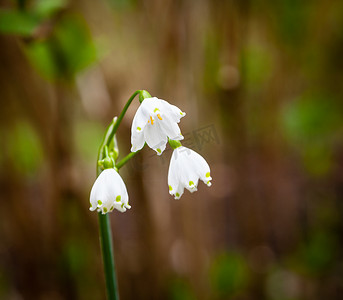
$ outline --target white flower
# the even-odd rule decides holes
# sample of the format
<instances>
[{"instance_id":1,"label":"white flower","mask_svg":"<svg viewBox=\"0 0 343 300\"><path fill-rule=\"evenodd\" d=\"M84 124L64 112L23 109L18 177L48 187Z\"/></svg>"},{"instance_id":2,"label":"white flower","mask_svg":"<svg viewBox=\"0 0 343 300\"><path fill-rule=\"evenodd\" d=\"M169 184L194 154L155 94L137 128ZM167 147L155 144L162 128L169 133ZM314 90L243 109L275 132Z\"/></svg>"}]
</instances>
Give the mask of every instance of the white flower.
<instances>
[{"instance_id":1,"label":"white flower","mask_svg":"<svg viewBox=\"0 0 343 300\"><path fill-rule=\"evenodd\" d=\"M194 151L186 147L180 146L174 150L171 159L168 173L168 177L169 193L175 197L175 199L179 199L182 195L184 191L184 188L186 188L191 192L196 192L199 179L209 186L211 186L211 182L210 169L208 164L204 158L200 155Z\"/></svg>"},{"instance_id":2,"label":"white flower","mask_svg":"<svg viewBox=\"0 0 343 300\"><path fill-rule=\"evenodd\" d=\"M131 135L131 140L132 146L131 151L135 152L143 148L145 141L149 147L156 151L159 156L165 149L168 137L173 140L182 140L183 138L179 127L177 123L179 123L181 118L186 115L186 114L177 107L168 103L167 101L155 97L144 99L137 111L132 122Z\"/></svg>"},{"instance_id":3,"label":"white flower","mask_svg":"<svg viewBox=\"0 0 343 300\"><path fill-rule=\"evenodd\" d=\"M125 184L120 175L113 169L105 169L98 177L95 182L92 188L90 195L90 210L93 211L97 209L98 211L104 214L108 212L113 210L114 208L122 212L124 212L132 207L128 203L128 195Z\"/></svg>"}]
</instances>

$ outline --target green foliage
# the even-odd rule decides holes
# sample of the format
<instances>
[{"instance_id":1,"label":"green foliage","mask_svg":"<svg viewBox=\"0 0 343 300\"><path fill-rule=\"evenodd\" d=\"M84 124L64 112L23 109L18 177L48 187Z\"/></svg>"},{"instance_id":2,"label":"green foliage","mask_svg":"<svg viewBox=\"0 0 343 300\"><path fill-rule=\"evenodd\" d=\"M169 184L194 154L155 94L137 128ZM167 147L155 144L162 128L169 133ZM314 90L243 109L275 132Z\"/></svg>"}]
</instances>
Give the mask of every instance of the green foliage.
<instances>
[{"instance_id":1,"label":"green foliage","mask_svg":"<svg viewBox=\"0 0 343 300\"><path fill-rule=\"evenodd\" d=\"M241 56L241 64L242 76L244 81L247 86L255 90L261 88L263 83L270 77L272 69L272 64L271 55L268 50L258 45L249 45L242 51Z\"/></svg>"},{"instance_id":2,"label":"green foliage","mask_svg":"<svg viewBox=\"0 0 343 300\"><path fill-rule=\"evenodd\" d=\"M96 57L96 50L86 23L81 17L74 15L67 15L60 19L54 30L46 40L38 40L31 43L26 47L26 52L29 59L38 71L46 78L53 79L65 78L70 80L74 76L95 61Z\"/></svg>"},{"instance_id":3,"label":"green foliage","mask_svg":"<svg viewBox=\"0 0 343 300\"><path fill-rule=\"evenodd\" d=\"M28 36L32 35L36 28L39 26L40 22L36 16L29 13L19 11L9 10L5 10L1 9L0 12L0 33L7 34L12 34L24 36Z\"/></svg>"},{"instance_id":4,"label":"green foliage","mask_svg":"<svg viewBox=\"0 0 343 300\"><path fill-rule=\"evenodd\" d=\"M67 4L67 0L38 0L36 1L35 1L33 9L34 13L42 19L50 18L52 16L57 12L64 8Z\"/></svg>"},{"instance_id":5,"label":"green foliage","mask_svg":"<svg viewBox=\"0 0 343 300\"><path fill-rule=\"evenodd\" d=\"M37 28L47 19L66 6L67 2L66 0L36 0L33 4L30 10L10 10L0 9L0 33L7 34L11 34L23 36L25 37L32 36Z\"/></svg>"},{"instance_id":6,"label":"green foliage","mask_svg":"<svg viewBox=\"0 0 343 300\"><path fill-rule=\"evenodd\" d=\"M211 283L214 294L220 297L229 297L234 295L243 289L247 285L248 279L248 269L243 257L237 253L229 252L215 258L210 270Z\"/></svg>"},{"instance_id":7,"label":"green foliage","mask_svg":"<svg viewBox=\"0 0 343 300\"><path fill-rule=\"evenodd\" d=\"M332 163L332 150L335 143L339 138L342 130L342 112L335 98L327 94L316 94L310 93L304 95L300 98L288 104L285 108L281 119L286 138L297 148L303 158L304 164L311 173L317 175L324 175L331 170Z\"/></svg>"},{"instance_id":8,"label":"green foliage","mask_svg":"<svg viewBox=\"0 0 343 300\"><path fill-rule=\"evenodd\" d=\"M302 243L299 248L295 256L292 261L294 269L303 274L313 276L321 276L331 269L334 265L337 260L337 240L332 233L321 231L323 232L316 232L312 233L307 241Z\"/></svg>"},{"instance_id":9,"label":"green foliage","mask_svg":"<svg viewBox=\"0 0 343 300\"><path fill-rule=\"evenodd\" d=\"M191 289L191 288L187 282L187 281L180 279L176 279L172 281L172 282L169 289L169 299L172 300L195 300L196 298Z\"/></svg>"},{"instance_id":10,"label":"green foliage","mask_svg":"<svg viewBox=\"0 0 343 300\"><path fill-rule=\"evenodd\" d=\"M94 123L83 121L85 122L78 122L76 128L75 132L76 146L77 151L79 156L86 161L94 161L95 155L98 151L99 145L101 142L103 131L103 127L98 123Z\"/></svg>"},{"instance_id":11,"label":"green foliage","mask_svg":"<svg viewBox=\"0 0 343 300\"><path fill-rule=\"evenodd\" d=\"M77 239L76 237L66 242L62 253L62 258L65 266L69 269L73 276L73 277L77 278L80 273L81 272L86 268L88 261L89 254L88 252L89 248L81 241L83 240Z\"/></svg>"},{"instance_id":12,"label":"green foliage","mask_svg":"<svg viewBox=\"0 0 343 300\"><path fill-rule=\"evenodd\" d=\"M10 10L0 10L0 33L19 35L25 37L32 37L33 39L30 43L26 44L25 50L28 57L35 68L46 78L53 79L64 78L70 80L79 72L96 60L96 50L86 23L82 18L76 15L66 14L52 22L52 28L48 27L47 31L42 29L43 35L37 30L40 26L44 29L44 23L55 15L66 6L68 0L37 0L32 5L29 10L22 11Z\"/></svg>"},{"instance_id":13,"label":"green foliage","mask_svg":"<svg viewBox=\"0 0 343 300\"><path fill-rule=\"evenodd\" d=\"M7 145L11 162L18 172L20 172L24 175L35 175L38 169L43 163L43 151L42 146L36 132L30 123L22 121L17 123L14 127L10 129L9 134Z\"/></svg>"},{"instance_id":14,"label":"green foliage","mask_svg":"<svg viewBox=\"0 0 343 300\"><path fill-rule=\"evenodd\" d=\"M57 57L56 61L63 62L65 66L65 72L73 75L82 70L96 59L96 53L94 45L92 41L91 36L86 23L83 19L75 15L68 16L65 16L60 22L56 28L55 35L56 41L57 53L59 50L60 60Z\"/></svg>"},{"instance_id":15,"label":"green foliage","mask_svg":"<svg viewBox=\"0 0 343 300\"><path fill-rule=\"evenodd\" d=\"M48 44L44 41L35 41L37 42L30 43L25 49L26 54L33 65L44 77L51 79L57 77L58 71L58 67L55 62L53 54Z\"/></svg>"},{"instance_id":16,"label":"green foliage","mask_svg":"<svg viewBox=\"0 0 343 300\"><path fill-rule=\"evenodd\" d=\"M270 2L270 4L277 18L275 22L279 36L282 37L282 41L292 46L299 47L299 43L303 43L305 41L304 36L306 35L308 27L307 24L310 1L284 0L278 0Z\"/></svg>"}]
</instances>

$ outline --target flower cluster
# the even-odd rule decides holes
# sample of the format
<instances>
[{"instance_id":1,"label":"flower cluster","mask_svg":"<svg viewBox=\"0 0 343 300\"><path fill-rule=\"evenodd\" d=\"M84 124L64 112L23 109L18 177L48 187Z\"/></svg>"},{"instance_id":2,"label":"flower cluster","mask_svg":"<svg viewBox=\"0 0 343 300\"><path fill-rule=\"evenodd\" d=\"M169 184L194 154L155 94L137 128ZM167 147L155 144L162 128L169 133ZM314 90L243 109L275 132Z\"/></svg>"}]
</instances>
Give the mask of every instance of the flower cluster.
<instances>
[{"instance_id":1,"label":"flower cluster","mask_svg":"<svg viewBox=\"0 0 343 300\"><path fill-rule=\"evenodd\" d=\"M183 139L178 123L186 114L177 107L155 97L145 99L141 104L134 117L131 130L132 134L131 139L132 146L131 151L135 152L142 148L145 142L160 156L165 149L167 141L179 141ZM194 151L182 146L180 142L176 143L170 142L170 144L174 149L171 159L169 168L168 177L169 193L178 199L182 196L185 188L192 192L196 191L199 179L209 186L211 185L210 168L204 158Z\"/></svg>"},{"instance_id":2,"label":"flower cluster","mask_svg":"<svg viewBox=\"0 0 343 300\"><path fill-rule=\"evenodd\" d=\"M145 143L158 154L156 155L161 155L165 149L167 141L174 150L171 159L168 174L169 193L179 200L183 193L185 188L192 192L197 190L199 179L203 181L207 186L211 186L211 179L209 165L203 157L194 151L183 146L180 141L184 138L178 125L180 121L186 114L177 107L170 104L167 101L150 96L143 99L133 119L131 130L131 152L136 152L143 148ZM91 191L90 200L91 205L90 210L97 210L104 214L113 210L114 208L122 212L130 208L127 191L124 183L122 179L113 166L106 169L99 176L95 182Z\"/></svg>"}]
</instances>

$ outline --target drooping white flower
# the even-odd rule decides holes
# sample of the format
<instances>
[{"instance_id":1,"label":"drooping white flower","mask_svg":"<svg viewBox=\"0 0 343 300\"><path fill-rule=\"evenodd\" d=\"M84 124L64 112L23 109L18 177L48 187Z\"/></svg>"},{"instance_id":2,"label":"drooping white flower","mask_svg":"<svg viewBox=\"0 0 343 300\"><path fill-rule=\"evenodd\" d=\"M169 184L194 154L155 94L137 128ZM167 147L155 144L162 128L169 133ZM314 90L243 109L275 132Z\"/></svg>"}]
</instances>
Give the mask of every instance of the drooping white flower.
<instances>
[{"instance_id":1,"label":"drooping white flower","mask_svg":"<svg viewBox=\"0 0 343 300\"><path fill-rule=\"evenodd\" d=\"M200 155L194 151L190 149L183 146L174 149L171 159L168 173L168 177L169 193L174 196L175 199L179 199L184 192L184 188L188 189L191 193L192 192L196 191L199 179L209 186L211 186L211 182L210 169L208 164L204 158Z\"/></svg>"},{"instance_id":2,"label":"drooping white flower","mask_svg":"<svg viewBox=\"0 0 343 300\"><path fill-rule=\"evenodd\" d=\"M182 140L183 138L179 127L177 123L179 123L181 118L186 115L186 114L177 107L168 103L167 101L154 97L150 98L147 98L143 100L136 113L133 120L131 130L131 142L132 146L131 151L135 152L143 148L145 141L149 147L156 151L159 156L165 149L168 138L175 140Z\"/></svg>"},{"instance_id":3,"label":"drooping white flower","mask_svg":"<svg viewBox=\"0 0 343 300\"><path fill-rule=\"evenodd\" d=\"M104 214L113 210L114 209L124 212L131 207L128 202L128 195L126 187L124 182L119 174L112 168L106 169L99 175L94 184L91 191L90 196L90 210L93 211L97 209L98 211Z\"/></svg>"}]
</instances>

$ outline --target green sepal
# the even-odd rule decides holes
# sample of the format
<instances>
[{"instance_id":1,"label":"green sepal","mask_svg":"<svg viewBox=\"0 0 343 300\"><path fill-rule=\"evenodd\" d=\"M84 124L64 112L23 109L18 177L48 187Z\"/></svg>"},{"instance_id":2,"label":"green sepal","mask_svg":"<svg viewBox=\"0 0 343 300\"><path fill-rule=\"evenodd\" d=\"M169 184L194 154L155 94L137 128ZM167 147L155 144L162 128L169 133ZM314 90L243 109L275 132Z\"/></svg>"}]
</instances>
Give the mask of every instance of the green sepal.
<instances>
[{"instance_id":1,"label":"green sepal","mask_svg":"<svg viewBox=\"0 0 343 300\"><path fill-rule=\"evenodd\" d=\"M141 90L139 94L139 102L142 103L145 98L151 98L151 97L150 93L145 90Z\"/></svg>"},{"instance_id":2,"label":"green sepal","mask_svg":"<svg viewBox=\"0 0 343 300\"><path fill-rule=\"evenodd\" d=\"M98 167L99 165L102 169L106 169L113 168L115 167L115 163L113 159L110 157L106 157L102 160L98 161Z\"/></svg>"},{"instance_id":3,"label":"green sepal","mask_svg":"<svg viewBox=\"0 0 343 300\"><path fill-rule=\"evenodd\" d=\"M168 139L168 141L172 149L175 149L181 146L182 146L181 142L177 140L174 140Z\"/></svg>"}]
</instances>

